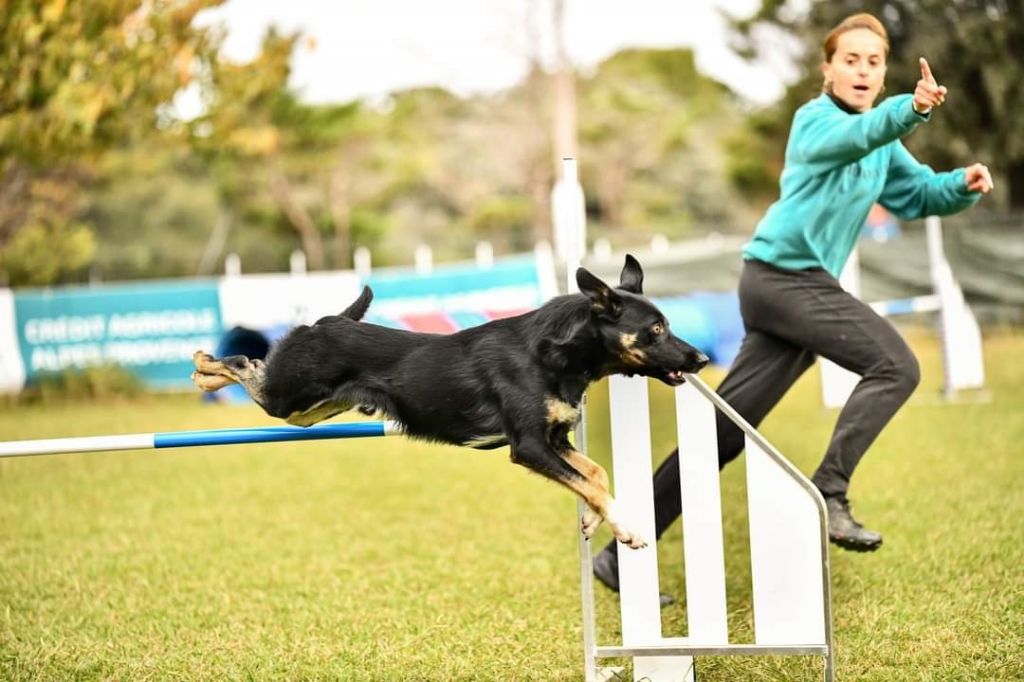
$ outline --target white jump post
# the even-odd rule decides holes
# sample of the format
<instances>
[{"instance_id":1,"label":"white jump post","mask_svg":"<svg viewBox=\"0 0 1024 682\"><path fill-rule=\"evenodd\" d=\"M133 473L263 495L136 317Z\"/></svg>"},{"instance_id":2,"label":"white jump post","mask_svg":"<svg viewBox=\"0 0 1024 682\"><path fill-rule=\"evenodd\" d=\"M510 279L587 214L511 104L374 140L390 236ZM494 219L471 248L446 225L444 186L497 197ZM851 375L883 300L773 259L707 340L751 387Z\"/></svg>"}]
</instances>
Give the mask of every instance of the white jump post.
<instances>
[{"instance_id":1,"label":"white jump post","mask_svg":"<svg viewBox=\"0 0 1024 682\"><path fill-rule=\"evenodd\" d=\"M621 646L595 646L594 658L633 657L634 681L665 682L695 679L696 657L707 655L810 655L823 657L825 682L834 681L830 579L826 510L823 499L812 483L698 377L687 374L687 383L676 389L676 400L688 625L687 637L663 637L660 624L659 581L653 539L654 521L646 379L612 378L610 388L615 495L628 518L653 544L641 551L619 546L619 570L623 641ZM717 407L745 433L749 532L755 643L732 643L728 634L725 573L715 414ZM587 671L587 679L608 679L601 668Z\"/></svg>"},{"instance_id":2,"label":"white jump post","mask_svg":"<svg viewBox=\"0 0 1024 682\"><path fill-rule=\"evenodd\" d=\"M694 682L696 655L813 655L823 657L825 682L834 680L827 514L823 499L811 482L695 375L687 375L687 383L675 390L682 503L688 630L687 637L663 637L661 623L652 477L650 422L647 379L616 376L609 378L614 494L625 521L651 543L641 551L618 546L622 645L597 645L591 546L581 533L579 544L585 674L586 682L611 679L619 670L598 666L598 659L632 657L634 679L652 682ZM736 423L745 433L755 644L734 644L729 642L715 407ZM556 214L556 234L581 236L564 240L568 291L576 290L574 275L582 249L582 202L564 201ZM568 187L577 186L575 161L568 159L563 163L562 198L570 194ZM586 412L576 435L577 448L585 449ZM577 529L584 507L582 501L577 506Z\"/></svg>"},{"instance_id":3,"label":"white jump post","mask_svg":"<svg viewBox=\"0 0 1024 682\"><path fill-rule=\"evenodd\" d=\"M581 262L585 246L585 213L582 202L573 201L572 197L583 194L579 184L576 160L572 158L564 158L562 162L562 175L555 188L552 199L555 237L556 244L560 244L566 269L566 294L579 291L574 274ZM596 662L595 654L596 634L593 592L592 554L589 541L579 532L578 541L582 601L585 678L586 682L595 682ZM581 419L574 433L575 447L585 456L587 451L585 420L585 394L580 405ZM582 500L577 500L576 518L578 530L587 507Z\"/></svg>"},{"instance_id":4,"label":"white jump post","mask_svg":"<svg viewBox=\"0 0 1024 682\"><path fill-rule=\"evenodd\" d=\"M939 322L943 349L944 383L943 391L948 399L954 397L957 391L965 389L976 389L984 387L984 364L980 330L975 317L965 302L962 290L956 281L944 252L940 218L932 216L926 220L927 237L932 281L941 305Z\"/></svg>"},{"instance_id":5,"label":"white jump post","mask_svg":"<svg viewBox=\"0 0 1024 682\"><path fill-rule=\"evenodd\" d=\"M906 299L871 303L871 307L883 317L905 313L937 312L942 351L944 375L943 392L946 399L953 399L960 390L984 388L984 362L980 329L975 317L965 302L962 290L956 281L944 252L941 221L937 216L929 216L925 222L929 265L934 294ZM820 361L822 382L823 403L830 408L843 407L860 379L857 375L821 357ZM860 299L861 295L858 252L854 250L841 275L840 281L844 289Z\"/></svg>"}]
</instances>

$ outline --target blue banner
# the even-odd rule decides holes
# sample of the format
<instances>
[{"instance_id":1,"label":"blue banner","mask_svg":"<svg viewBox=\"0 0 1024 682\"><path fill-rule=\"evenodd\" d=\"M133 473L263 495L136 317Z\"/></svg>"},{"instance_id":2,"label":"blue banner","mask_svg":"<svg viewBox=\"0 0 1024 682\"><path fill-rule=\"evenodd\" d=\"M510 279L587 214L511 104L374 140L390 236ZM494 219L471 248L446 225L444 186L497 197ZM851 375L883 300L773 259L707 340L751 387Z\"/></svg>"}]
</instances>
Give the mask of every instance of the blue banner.
<instances>
[{"instance_id":1,"label":"blue banner","mask_svg":"<svg viewBox=\"0 0 1024 682\"><path fill-rule=\"evenodd\" d=\"M152 387L167 388L189 386L193 352L200 348L213 349L223 332L217 282L123 284L98 287L67 287L49 290L16 290L14 296L15 317L19 343L28 383L43 373L103 364L117 364L130 370Z\"/></svg>"}]
</instances>

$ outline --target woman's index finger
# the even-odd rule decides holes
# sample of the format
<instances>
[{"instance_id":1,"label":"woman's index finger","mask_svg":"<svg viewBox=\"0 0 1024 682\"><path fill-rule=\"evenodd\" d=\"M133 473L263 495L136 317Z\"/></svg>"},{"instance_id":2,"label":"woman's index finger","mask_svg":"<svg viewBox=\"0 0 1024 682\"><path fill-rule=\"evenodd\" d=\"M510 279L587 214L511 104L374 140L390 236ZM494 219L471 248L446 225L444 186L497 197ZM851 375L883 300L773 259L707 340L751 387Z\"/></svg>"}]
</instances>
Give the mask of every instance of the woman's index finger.
<instances>
[{"instance_id":1,"label":"woman's index finger","mask_svg":"<svg viewBox=\"0 0 1024 682\"><path fill-rule=\"evenodd\" d=\"M919 60L921 71L922 78L931 83L935 85L936 81L932 73L929 65L927 61L923 56Z\"/></svg>"}]
</instances>

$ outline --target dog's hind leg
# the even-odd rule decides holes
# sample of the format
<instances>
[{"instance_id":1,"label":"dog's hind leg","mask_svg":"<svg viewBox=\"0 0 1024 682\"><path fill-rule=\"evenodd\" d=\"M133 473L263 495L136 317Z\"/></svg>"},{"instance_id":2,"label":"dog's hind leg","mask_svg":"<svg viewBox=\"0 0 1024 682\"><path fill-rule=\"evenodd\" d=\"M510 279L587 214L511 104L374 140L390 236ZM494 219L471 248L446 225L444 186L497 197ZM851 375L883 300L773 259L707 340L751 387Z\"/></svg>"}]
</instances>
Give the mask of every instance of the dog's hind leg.
<instances>
[{"instance_id":1,"label":"dog's hind leg","mask_svg":"<svg viewBox=\"0 0 1024 682\"><path fill-rule=\"evenodd\" d=\"M353 405L348 403L340 402L327 399L318 402L305 410L293 412L284 418L290 425L306 427L310 426L352 409Z\"/></svg>"},{"instance_id":2,"label":"dog's hind leg","mask_svg":"<svg viewBox=\"0 0 1024 682\"><path fill-rule=\"evenodd\" d=\"M251 360L245 356L239 355L218 359L203 351L196 351L192 357L196 370L192 375L193 384L205 391L213 391L233 383L241 384L253 400L262 406L265 404L263 390L265 366L261 359Z\"/></svg>"},{"instance_id":3,"label":"dog's hind leg","mask_svg":"<svg viewBox=\"0 0 1024 682\"><path fill-rule=\"evenodd\" d=\"M236 383L232 378L220 375L204 374L197 371L192 373L191 378L194 384L203 391L212 392L229 385Z\"/></svg>"}]
</instances>

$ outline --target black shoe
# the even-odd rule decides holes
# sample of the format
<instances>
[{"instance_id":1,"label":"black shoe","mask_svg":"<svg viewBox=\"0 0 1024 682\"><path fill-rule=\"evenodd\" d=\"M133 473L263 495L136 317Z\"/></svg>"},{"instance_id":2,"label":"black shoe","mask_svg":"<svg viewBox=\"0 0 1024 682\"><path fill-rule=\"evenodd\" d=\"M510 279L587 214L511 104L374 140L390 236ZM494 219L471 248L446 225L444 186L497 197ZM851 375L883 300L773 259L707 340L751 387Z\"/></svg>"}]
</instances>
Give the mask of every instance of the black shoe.
<instances>
[{"instance_id":1,"label":"black shoe","mask_svg":"<svg viewBox=\"0 0 1024 682\"><path fill-rule=\"evenodd\" d=\"M619 581L617 555L607 547L593 557L593 572L595 577L603 584L611 590L617 593L619 592ZM676 602L673 597L662 593L659 597L660 606L663 608Z\"/></svg>"},{"instance_id":2,"label":"black shoe","mask_svg":"<svg viewBox=\"0 0 1024 682\"><path fill-rule=\"evenodd\" d=\"M866 529L852 517L848 501L845 496L836 496L825 497L828 514L828 527L830 541L838 546L848 550L865 552L874 551L882 545L882 535L878 532Z\"/></svg>"}]
</instances>

